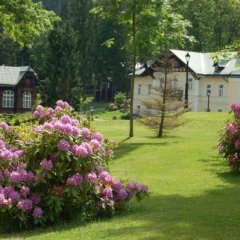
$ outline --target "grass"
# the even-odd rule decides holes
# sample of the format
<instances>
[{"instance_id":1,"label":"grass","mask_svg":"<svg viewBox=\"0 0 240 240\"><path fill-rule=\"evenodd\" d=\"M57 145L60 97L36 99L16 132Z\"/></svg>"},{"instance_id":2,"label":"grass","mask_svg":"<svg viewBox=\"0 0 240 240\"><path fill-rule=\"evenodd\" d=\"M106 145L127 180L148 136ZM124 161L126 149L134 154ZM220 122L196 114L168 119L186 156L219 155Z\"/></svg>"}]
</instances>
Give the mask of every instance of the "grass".
<instances>
[{"instance_id":1,"label":"grass","mask_svg":"<svg viewBox=\"0 0 240 240\"><path fill-rule=\"evenodd\" d=\"M230 172L226 162L217 156L216 147L219 131L228 117L227 113L190 113L186 114L188 121L186 125L178 129L170 135L161 139L156 138L154 132L136 122L135 127L135 137L128 140L128 121L118 120L111 120L109 113L99 116L91 125L109 137L119 142L119 146L115 152L116 157L110 164L111 173L118 178L133 180L148 184L150 188L150 198L139 203L133 202L129 204L129 211L113 218L82 224L76 219L72 222L42 229L33 230L17 234L1 234L0 239L33 240L54 239L65 240L69 239L100 240L170 240L177 239L212 240L239 239L240 233L240 210L239 206L240 200L240 177Z\"/></svg>"}]
</instances>

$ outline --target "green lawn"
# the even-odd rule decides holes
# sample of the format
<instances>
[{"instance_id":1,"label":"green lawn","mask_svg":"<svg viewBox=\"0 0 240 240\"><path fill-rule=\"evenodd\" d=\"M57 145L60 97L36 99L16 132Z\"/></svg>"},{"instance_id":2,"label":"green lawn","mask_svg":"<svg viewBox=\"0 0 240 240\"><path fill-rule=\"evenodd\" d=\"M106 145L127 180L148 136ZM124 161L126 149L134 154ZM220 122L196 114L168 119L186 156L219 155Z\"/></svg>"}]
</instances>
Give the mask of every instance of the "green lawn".
<instances>
[{"instance_id":1,"label":"green lawn","mask_svg":"<svg viewBox=\"0 0 240 240\"><path fill-rule=\"evenodd\" d=\"M240 177L231 173L225 161L218 157L216 147L219 131L229 116L225 113L190 113L186 114L188 120L187 124L175 131L167 137L160 139L156 138L154 132L137 123L135 125L135 137L128 140L128 121L120 120L111 120L110 115L99 116L97 120L91 123L93 127L102 132L110 138L119 142L119 148L114 152L116 156L109 165L113 175L122 179L136 180L150 186L150 198L139 203L133 202L129 204L129 211L112 218L85 224L80 224L77 219L71 223L17 234L8 235L4 234L0 235L0 239L42 240L51 239L65 240L69 239L94 240L163 240L167 239L222 240L235 240L240 239Z\"/></svg>"}]
</instances>

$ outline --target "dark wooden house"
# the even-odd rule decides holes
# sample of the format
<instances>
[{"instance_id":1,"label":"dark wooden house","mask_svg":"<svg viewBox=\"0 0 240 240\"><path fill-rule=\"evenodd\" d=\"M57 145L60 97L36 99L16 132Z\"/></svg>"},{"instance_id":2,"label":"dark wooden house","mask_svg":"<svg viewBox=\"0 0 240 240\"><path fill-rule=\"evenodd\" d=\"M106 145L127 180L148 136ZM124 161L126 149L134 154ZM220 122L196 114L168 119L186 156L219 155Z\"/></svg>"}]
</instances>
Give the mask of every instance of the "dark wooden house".
<instances>
[{"instance_id":1,"label":"dark wooden house","mask_svg":"<svg viewBox=\"0 0 240 240\"><path fill-rule=\"evenodd\" d=\"M6 66L0 66L0 113L22 113L28 111L30 111L36 100L37 94L37 90L38 80L36 74L31 67L27 66L16 67Z\"/></svg>"}]
</instances>

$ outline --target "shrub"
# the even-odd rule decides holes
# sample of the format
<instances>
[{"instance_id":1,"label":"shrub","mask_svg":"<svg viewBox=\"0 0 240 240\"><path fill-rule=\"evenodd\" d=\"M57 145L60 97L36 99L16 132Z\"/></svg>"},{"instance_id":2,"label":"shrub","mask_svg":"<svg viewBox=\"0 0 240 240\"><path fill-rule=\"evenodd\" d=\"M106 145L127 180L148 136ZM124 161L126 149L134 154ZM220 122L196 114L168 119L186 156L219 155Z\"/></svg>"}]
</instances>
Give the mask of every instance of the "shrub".
<instances>
[{"instance_id":1,"label":"shrub","mask_svg":"<svg viewBox=\"0 0 240 240\"><path fill-rule=\"evenodd\" d=\"M221 155L226 159L233 170L233 171L240 172L240 104L232 104L230 105L231 109L231 113L233 113L233 115L231 119L227 122L224 128L221 133L218 146L218 150Z\"/></svg>"},{"instance_id":2,"label":"shrub","mask_svg":"<svg viewBox=\"0 0 240 240\"><path fill-rule=\"evenodd\" d=\"M114 104L119 108L125 104L126 101L127 103L127 99L126 94L127 93L117 92L114 97Z\"/></svg>"},{"instance_id":3,"label":"shrub","mask_svg":"<svg viewBox=\"0 0 240 240\"><path fill-rule=\"evenodd\" d=\"M112 158L114 143L104 138L101 133L92 131L84 126L86 122L82 121L67 103L59 100L55 108L45 108L40 105L36 107L31 124L24 125L14 128L9 127L5 122L0 123L1 134L0 147L0 225L12 230L17 227L24 228L28 228L38 225L44 225L55 222L59 219L63 219L71 217L75 214L79 215L84 219L92 219L99 215L107 215L112 214L121 209L125 202L134 197L140 200L147 195L147 186L133 182L125 184L111 176L106 169L108 160Z\"/></svg>"},{"instance_id":4,"label":"shrub","mask_svg":"<svg viewBox=\"0 0 240 240\"><path fill-rule=\"evenodd\" d=\"M110 103L107 108L108 108L109 111L115 111L119 108L113 103Z\"/></svg>"}]
</instances>

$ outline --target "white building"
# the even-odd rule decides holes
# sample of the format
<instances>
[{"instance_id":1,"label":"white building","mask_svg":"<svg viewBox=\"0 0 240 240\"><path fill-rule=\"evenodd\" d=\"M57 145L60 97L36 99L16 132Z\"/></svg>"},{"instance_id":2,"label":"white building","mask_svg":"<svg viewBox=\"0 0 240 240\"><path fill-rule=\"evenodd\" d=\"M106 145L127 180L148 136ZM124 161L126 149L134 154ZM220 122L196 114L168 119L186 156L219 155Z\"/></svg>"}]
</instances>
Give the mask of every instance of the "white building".
<instances>
[{"instance_id":1,"label":"white building","mask_svg":"<svg viewBox=\"0 0 240 240\"><path fill-rule=\"evenodd\" d=\"M229 111L229 106L231 102L240 103L240 59L220 59L217 65L211 57L212 53L207 53L189 52L190 56L188 72L188 99L190 111L200 112L207 111L208 107L208 99L209 101L209 110L215 112L224 112ZM139 112L143 107L140 100L150 98L154 94L151 90L152 86L160 86L164 81L164 74L158 66L160 59L156 61L150 66L146 66L136 71L134 91L134 112ZM183 100L184 100L187 64L185 57L188 51L176 50L169 50L174 60L173 71L168 74L168 79L174 79L173 83L175 87L182 90L183 94ZM211 93L209 97L206 95L210 91Z\"/></svg>"}]
</instances>

